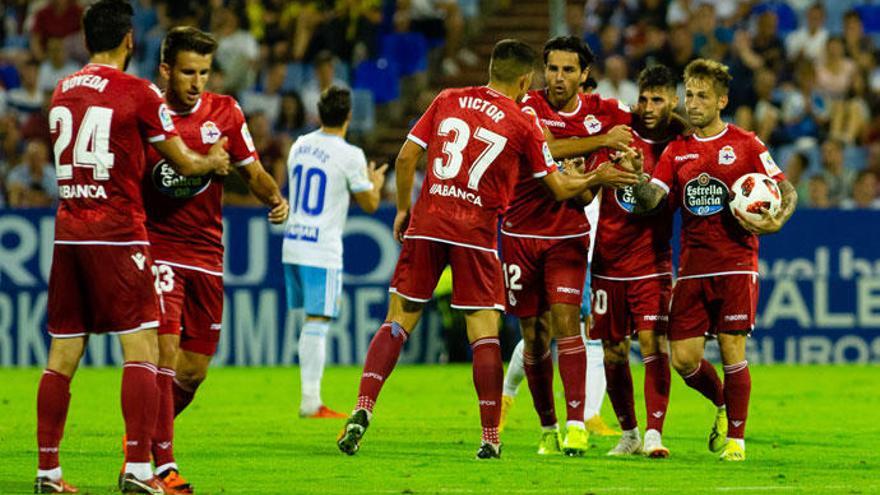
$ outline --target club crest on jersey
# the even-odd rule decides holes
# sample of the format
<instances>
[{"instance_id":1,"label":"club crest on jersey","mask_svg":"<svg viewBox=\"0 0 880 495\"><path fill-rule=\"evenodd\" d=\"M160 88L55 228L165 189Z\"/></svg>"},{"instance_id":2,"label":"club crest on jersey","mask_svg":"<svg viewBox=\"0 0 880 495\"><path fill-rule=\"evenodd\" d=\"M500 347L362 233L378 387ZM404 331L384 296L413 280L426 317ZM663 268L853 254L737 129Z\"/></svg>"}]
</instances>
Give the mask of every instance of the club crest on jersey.
<instances>
[{"instance_id":1,"label":"club crest on jersey","mask_svg":"<svg viewBox=\"0 0 880 495\"><path fill-rule=\"evenodd\" d=\"M164 159L156 164L152 171L151 177L154 185L159 192L169 197L177 199L184 199L193 197L201 193L207 189L211 181L211 175L187 177L180 174Z\"/></svg>"},{"instance_id":2,"label":"club crest on jersey","mask_svg":"<svg viewBox=\"0 0 880 495\"><path fill-rule=\"evenodd\" d=\"M589 134L596 134L602 130L602 123L592 114L590 114L585 117L584 121L584 125Z\"/></svg>"},{"instance_id":3,"label":"club crest on jersey","mask_svg":"<svg viewBox=\"0 0 880 495\"><path fill-rule=\"evenodd\" d=\"M615 190L615 197L619 206L628 213L632 213L635 209L636 203L632 186L626 186Z\"/></svg>"},{"instance_id":4,"label":"club crest on jersey","mask_svg":"<svg viewBox=\"0 0 880 495\"><path fill-rule=\"evenodd\" d=\"M732 146L728 145L719 150L718 163L721 165L729 165L733 164L736 159L736 155L735 154Z\"/></svg>"},{"instance_id":5,"label":"club crest on jersey","mask_svg":"<svg viewBox=\"0 0 880 495\"><path fill-rule=\"evenodd\" d=\"M201 134L202 142L206 144L211 144L216 143L219 139L221 135L221 131L215 123L211 121L205 121L201 126L200 130Z\"/></svg>"},{"instance_id":6,"label":"club crest on jersey","mask_svg":"<svg viewBox=\"0 0 880 495\"><path fill-rule=\"evenodd\" d=\"M724 210L728 200L729 191L725 183L720 180L705 173L701 174L684 185L683 205L691 214L699 216L710 216L718 213Z\"/></svg>"}]
</instances>

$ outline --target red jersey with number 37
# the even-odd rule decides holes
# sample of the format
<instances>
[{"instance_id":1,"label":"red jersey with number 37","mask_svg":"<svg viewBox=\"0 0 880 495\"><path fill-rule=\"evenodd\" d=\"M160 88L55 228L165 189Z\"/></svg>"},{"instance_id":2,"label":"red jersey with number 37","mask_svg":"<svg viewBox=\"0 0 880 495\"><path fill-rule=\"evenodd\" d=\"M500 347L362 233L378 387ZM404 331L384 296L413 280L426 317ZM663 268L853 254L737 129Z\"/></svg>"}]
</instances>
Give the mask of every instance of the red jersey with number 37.
<instances>
[{"instance_id":1,"label":"red jersey with number 37","mask_svg":"<svg viewBox=\"0 0 880 495\"><path fill-rule=\"evenodd\" d=\"M54 91L49 114L49 123L53 146L60 199L56 219L55 242L102 244L147 242L142 192L146 143L161 141L178 135L159 89L149 82L107 65L88 64L81 70L61 80Z\"/></svg>"},{"instance_id":2,"label":"red jersey with number 37","mask_svg":"<svg viewBox=\"0 0 880 495\"><path fill-rule=\"evenodd\" d=\"M144 197L147 215L147 225L154 259L222 272L223 251L222 236L222 209L223 179L212 174L196 177L183 177L152 148L147 155L147 172L144 178ZM182 140L197 153L207 154L213 144L223 137L228 137L227 149L232 165L244 166L259 160L242 111L233 97L205 92L189 113L171 113Z\"/></svg>"},{"instance_id":3,"label":"red jersey with number 37","mask_svg":"<svg viewBox=\"0 0 880 495\"><path fill-rule=\"evenodd\" d=\"M635 204L632 185L623 188L603 187L592 267L593 275L601 277L631 279L671 273L672 207L667 199L655 212L647 215L632 214ZM633 130L633 140L630 145L641 152L643 159L643 169L646 174L652 174L661 155L671 139L655 141L642 137ZM590 168L594 169L609 158L610 153L607 149L594 155Z\"/></svg>"},{"instance_id":4,"label":"red jersey with number 37","mask_svg":"<svg viewBox=\"0 0 880 495\"><path fill-rule=\"evenodd\" d=\"M681 207L683 221L681 239L682 248L679 272L679 278L758 272L758 237L743 228L729 210L729 189L738 178L747 173L762 173L780 182L786 178L772 158L766 147L754 134L728 123L722 132L714 136L703 138L693 135L679 138L668 145L655 168L652 181L668 192Z\"/></svg>"},{"instance_id":5,"label":"red jersey with number 37","mask_svg":"<svg viewBox=\"0 0 880 495\"><path fill-rule=\"evenodd\" d=\"M590 227L582 206L575 201L556 201L548 190L541 184L532 180L521 180L517 185L510 209L505 213L502 228L503 233L518 236L546 238L559 238L583 236L589 233ZM539 119L540 123L552 133L555 139L578 138L604 134L617 125L631 123L631 113L614 99L604 99L595 94L579 94L578 107L570 113L558 112L547 99L546 90L531 90L521 104L522 111Z\"/></svg>"},{"instance_id":6,"label":"red jersey with number 37","mask_svg":"<svg viewBox=\"0 0 880 495\"><path fill-rule=\"evenodd\" d=\"M497 242L497 223L499 215L507 209L518 177L527 173L533 181L557 170L542 133L534 118L523 113L512 99L485 86L448 89L440 93L410 132L408 139L427 149L427 168L422 190L413 210L407 237L434 240L484 249L495 249Z\"/></svg>"}]
</instances>

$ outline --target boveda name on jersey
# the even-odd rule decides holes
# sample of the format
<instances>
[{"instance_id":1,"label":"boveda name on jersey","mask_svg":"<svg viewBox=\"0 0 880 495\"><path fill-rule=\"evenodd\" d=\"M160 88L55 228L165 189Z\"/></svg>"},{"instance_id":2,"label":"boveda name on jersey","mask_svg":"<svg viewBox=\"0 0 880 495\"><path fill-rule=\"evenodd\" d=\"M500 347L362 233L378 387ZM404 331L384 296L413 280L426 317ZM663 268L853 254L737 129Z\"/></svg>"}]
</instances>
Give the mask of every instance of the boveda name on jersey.
<instances>
[{"instance_id":1,"label":"boveda name on jersey","mask_svg":"<svg viewBox=\"0 0 880 495\"><path fill-rule=\"evenodd\" d=\"M683 206L694 215L701 216L708 216L716 214L722 211L727 203L729 192L727 186L720 180L705 173L701 173L699 176L687 182L684 187L683 202Z\"/></svg>"},{"instance_id":2,"label":"boveda name on jersey","mask_svg":"<svg viewBox=\"0 0 880 495\"><path fill-rule=\"evenodd\" d=\"M154 167L151 175L154 184L158 191L167 196L178 199L184 199L194 197L207 189L211 181L211 174L201 176L187 177L178 173L174 169L167 161L163 159L158 162Z\"/></svg>"}]
</instances>

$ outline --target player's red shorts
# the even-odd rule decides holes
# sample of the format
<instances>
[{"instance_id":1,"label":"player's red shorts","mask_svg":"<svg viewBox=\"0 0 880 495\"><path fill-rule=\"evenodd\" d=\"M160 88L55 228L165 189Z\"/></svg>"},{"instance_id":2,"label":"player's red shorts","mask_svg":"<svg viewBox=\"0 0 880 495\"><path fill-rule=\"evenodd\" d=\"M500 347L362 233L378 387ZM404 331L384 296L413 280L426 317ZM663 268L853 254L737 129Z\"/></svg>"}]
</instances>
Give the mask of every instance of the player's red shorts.
<instances>
[{"instance_id":1,"label":"player's red shorts","mask_svg":"<svg viewBox=\"0 0 880 495\"><path fill-rule=\"evenodd\" d=\"M677 281L673 290L670 314L669 340L680 340L703 336L708 334L750 332L754 328L758 294L758 274L732 274L698 278L681 279Z\"/></svg>"},{"instance_id":2,"label":"player's red shorts","mask_svg":"<svg viewBox=\"0 0 880 495\"><path fill-rule=\"evenodd\" d=\"M520 318L536 317L547 311L552 304L570 304L580 307L582 300L582 293L585 281L588 261L589 235L564 239L544 239L521 237L502 234L502 254L507 277L507 304L508 312Z\"/></svg>"},{"instance_id":3,"label":"player's red shorts","mask_svg":"<svg viewBox=\"0 0 880 495\"><path fill-rule=\"evenodd\" d=\"M223 309L223 280L222 273L215 273L195 267L186 267L157 262L159 287L162 291L164 302L164 313L159 329L159 334L181 335L180 349L213 357L216 352L219 341Z\"/></svg>"},{"instance_id":4,"label":"player's red shorts","mask_svg":"<svg viewBox=\"0 0 880 495\"><path fill-rule=\"evenodd\" d=\"M592 280L592 308L593 326L589 331L590 338L619 342L639 331L646 330L661 334L666 334L669 318L669 304L672 287L672 279L670 275L633 280L611 280L599 277L594 274Z\"/></svg>"},{"instance_id":5,"label":"player's red shorts","mask_svg":"<svg viewBox=\"0 0 880 495\"><path fill-rule=\"evenodd\" d=\"M87 334L113 333L120 334L130 333L159 326L160 306L149 247L145 245L82 245L55 243L48 292L48 332L52 337L61 338L81 337Z\"/></svg>"},{"instance_id":6,"label":"player's red shorts","mask_svg":"<svg viewBox=\"0 0 880 495\"><path fill-rule=\"evenodd\" d=\"M453 288L451 307L459 309L495 309L504 310L503 280L500 262L495 252L436 241L423 239L405 238L403 245L391 282L389 291L410 300L421 302L426 302L431 299L438 281L447 264L451 267Z\"/></svg>"}]
</instances>

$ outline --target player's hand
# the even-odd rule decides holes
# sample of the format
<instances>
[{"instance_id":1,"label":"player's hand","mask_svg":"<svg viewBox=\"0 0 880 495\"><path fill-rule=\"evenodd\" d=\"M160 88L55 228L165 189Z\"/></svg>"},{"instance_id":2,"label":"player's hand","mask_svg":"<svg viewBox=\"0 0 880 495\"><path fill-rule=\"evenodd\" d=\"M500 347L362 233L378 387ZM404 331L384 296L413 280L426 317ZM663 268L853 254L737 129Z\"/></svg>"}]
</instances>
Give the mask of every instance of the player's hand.
<instances>
[{"instance_id":1,"label":"player's hand","mask_svg":"<svg viewBox=\"0 0 880 495\"><path fill-rule=\"evenodd\" d=\"M225 176L229 174L231 170L230 158L225 148L229 139L224 136L210 147L208 157L214 166L213 172L218 175Z\"/></svg>"},{"instance_id":2,"label":"player's hand","mask_svg":"<svg viewBox=\"0 0 880 495\"><path fill-rule=\"evenodd\" d=\"M625 149L611 155L612 162L618 165L623 169L639 175L643 173L643 169L644 161L642 153L637 149L626 146Z\"/></svg>"},{"instance_id":3,"label":"player's hand","mask_svg":"<svg viewBox=\"0 0 880 495\"><path fill-rule=\"evenodd\" d=\"M742 227L753 234L760 235L769 234L777 232L782 228L783 223L781 218L773 216L767 209L763 208L760 211L761 218L756 220L744 216L733 210L734 215Z\"/></svg>"},{"instance_id":4,"label":"player's hand","mask_svg":"<svg viewBox=\"0 0 880 495\"><path fill-rule=\"evenodd\" d=\"M395 240L402 244L404 239L402 239L408 227L409 222L410 218L410 214L409 209L405 211L398 211L395 217L393 225L393 235Z\"/></svg>"},{"instance_id":5,"label":"player's hand","mask_svg":"<svg viewBox=\"0 0 880 495\"><path fill-rule=\"evenodd\" d=\"M368 175L369 179L377 190L381 190L384 184L385 180L385 174L389 166L387 162L377 168L375 161L370 161L367 168L368 170Z\"/></svg>"},{"instance_id":6,"label":"player's hand","mask_svg":"<svg viewBox=\"0 0 880 495\"><path fill-rule=\"evenodd\" d=\"M628 146L633 140L633 136L630 127L626 125L617 125L610 130L605 136L606 144L607 147L618 150L625 151Z\"/></svg>"},{"instance_id":7,"label":"player's hand","mask_svg":"<svg viewBox=\"0 0 880 495\"><path fill-rule=\"evenodd\" d=\"M290 208L288 202L282 198L277 198L281 201L277 201L271 208L268 214L269 223L278 224L285 223L289 215Z\"/></svg>"},{"instance_id":8,"label":"player's hand","mask_svg":"<svg viewBox=\"0 0 880 495\"><path fill-rule=\"evenodd\" d=\"M607 161L600 164L595 171L596 177L599 184L615 188L619 188L639 183L640 175L635 173L617 168L614 163Z\"/></svg>"},{"instance_id":9,"label":"player's hand","mask_svg":"<svg viewBox=\"0 0 880 495\"><path fill-rule=\"evenodd\" d=\"M586 172L586 162L584 157L576 157L572 158L563 160L561 168L563 172L573 175L578 176L583 176Z\"/></svg>"}]
</instances>

